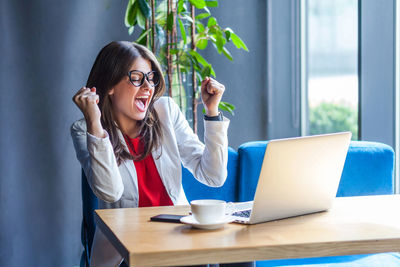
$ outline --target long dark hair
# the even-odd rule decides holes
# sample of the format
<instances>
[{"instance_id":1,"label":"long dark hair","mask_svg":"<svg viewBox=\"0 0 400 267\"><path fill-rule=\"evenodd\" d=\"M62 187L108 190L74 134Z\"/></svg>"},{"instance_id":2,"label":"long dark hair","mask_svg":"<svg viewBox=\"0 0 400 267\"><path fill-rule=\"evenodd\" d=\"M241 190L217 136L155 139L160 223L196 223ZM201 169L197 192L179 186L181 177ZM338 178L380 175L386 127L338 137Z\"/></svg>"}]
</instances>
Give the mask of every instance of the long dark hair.
<instances>
[{"instance_id":1,"label":"long dark hair","mask_svg":"<svg viewBox=\"0 0 400 267\"><path fill-rule=\"evenodd\" d=\"M101 111L101 122L104 129L109 133L110 139L118 165L120 165L123 161L128 159L139 160L143 159L152 152L152 150L160 145L162 133L158 115L154 107L154 102L165 93L165 83L161 68L154 54L144 46L135 43L124 41L112 42L105 46L99 53L95 61L88 78L86 87L96 87L99 98L99 107ZM154 89L153 97L150 103L144 119L137 122L140 128L139 137L144 146L143 152L133 157L124 147L118 135L118 127L117 123L114 119L111 99L108 92L126 76L135 60L140 57L150 61L152 70L157 72L160 78L160 82Z\"/></svg>"}]
</instances>

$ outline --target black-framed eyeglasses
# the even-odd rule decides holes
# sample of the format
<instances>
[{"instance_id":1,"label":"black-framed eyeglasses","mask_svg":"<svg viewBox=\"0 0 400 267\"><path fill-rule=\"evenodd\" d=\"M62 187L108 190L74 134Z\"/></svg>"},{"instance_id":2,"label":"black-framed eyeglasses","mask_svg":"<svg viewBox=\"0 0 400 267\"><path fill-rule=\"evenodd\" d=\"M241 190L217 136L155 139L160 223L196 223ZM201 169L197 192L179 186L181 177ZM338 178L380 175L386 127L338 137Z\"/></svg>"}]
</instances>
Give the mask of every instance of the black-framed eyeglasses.
<instances>
[{"instance_id":1,"label":"black-framed eyeglasses","mask_svg":"<svg viewBox=\"0 0 400 267\"><path fill-rule=\"evenodd\" d=\"M130 81L134 86L139 87L143 85L145 78L150 85L150 86L154 87L158 85L160 81L160 79L159 74L155 71L151 71L147 73L137 70L132 70L128 72L128 76Z\"/></svg>"}]
</instances>

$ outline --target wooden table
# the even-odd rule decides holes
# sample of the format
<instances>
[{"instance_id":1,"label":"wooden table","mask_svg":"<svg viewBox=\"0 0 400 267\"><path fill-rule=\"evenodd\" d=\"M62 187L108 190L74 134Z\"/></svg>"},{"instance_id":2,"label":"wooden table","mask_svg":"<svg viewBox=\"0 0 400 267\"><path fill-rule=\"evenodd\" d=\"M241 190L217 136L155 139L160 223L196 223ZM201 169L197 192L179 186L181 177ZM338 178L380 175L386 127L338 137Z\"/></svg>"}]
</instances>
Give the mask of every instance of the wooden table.
<instances>
[{"instance_id":1,"label":"wooden table","mask_svg":"<svg viewBox=\"0 0 400 267\"><path fill-rule=\"evenodd\" d=\"M95 219L98 226L131 266L168 266L175 265L234 262L273 259L315 257L400 251L400 195L390 195L387 196L349 197L336 199L333 208L329 211L253 225L227 224L224 228L216 230L199 230L193 228L189 225L148 221L150 217L161 213L180 214L188 214L190 206L161 207L122 209L96 210Z\"/></svg>"}]
</instances>

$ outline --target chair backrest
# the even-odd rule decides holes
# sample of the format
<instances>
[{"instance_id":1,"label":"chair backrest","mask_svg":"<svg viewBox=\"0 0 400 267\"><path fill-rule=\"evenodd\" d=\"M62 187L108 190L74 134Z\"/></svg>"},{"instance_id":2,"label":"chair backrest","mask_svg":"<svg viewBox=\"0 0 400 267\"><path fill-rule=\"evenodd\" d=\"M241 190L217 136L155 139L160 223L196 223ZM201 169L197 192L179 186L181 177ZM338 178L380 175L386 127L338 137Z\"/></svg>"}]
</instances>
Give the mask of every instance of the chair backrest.
<instances>
[{"instance_id":1,"label":"chair backrest","mask_svg":"<svg viewBox=\"0 0 400 267\"><path fill-rule=\"evenodd\" d=\"M353 141L350 145L338 191L337 196L356 196L369 195L394 194L394 152L392 148L386 144L375 142L357 141Z\"/></svg>"},{"instance_id":2,"label":"chair backrest","mask_svg":"<svg viewBox=\"0 0 400 267\"><path fill-rule=\"evenodd\" d=\"M374 142L352 141L349 148L340 183L337 196L355 196L385 194L394 194L393 180L394 154L393 150L390 146L380 143ZM258 181L260 171L266 148L268 141L259 141L255 142L249 142L241 145L238 150L239 156L239 201L248 201L253 200Z\"/></svg>"},{"instance_id":3,"label":"chair backrest","mask_svg":"<svg viewBox=\"0 0 400 267\"><path fill-rule=\"evenodd\" d=\"M94 220L94 210L98 208L98 200L92 191L87 181L86 175L82 169L82 206L83 216L81 234L81 240L84 247L84 255L83 255L88 266L89 264L90 255L96 226Z\"/></svg>"},{"instance_id":4,"label":"chair backrest","mask_svg":"<svg viewBox=\"0 0 400 267\"><path fill-rule=\"evenodd\" d=\"M257 185L266 148L268 144L268 141L255 141L253 142L248 142L243 144L238 148L239 158L239 201L250 201L254 199L254 196Z\"/></svg>"},{"instance_id":5,"label":"chair backrest","mask_svg":"<svg viewBox=\"0 0 400 267\"><path fill-rule=\"evenodd\" d=\"M197 181L193 176L186 168L182 167L182 181L185 193L188 200L190 201L194 199L203 199L207 198L212 199L219 199L227 201L238 201L238 154L233 148L228 148L228 175L226 181L222 187L213 188L205 185Z\"/></svg>"}]
</instances>

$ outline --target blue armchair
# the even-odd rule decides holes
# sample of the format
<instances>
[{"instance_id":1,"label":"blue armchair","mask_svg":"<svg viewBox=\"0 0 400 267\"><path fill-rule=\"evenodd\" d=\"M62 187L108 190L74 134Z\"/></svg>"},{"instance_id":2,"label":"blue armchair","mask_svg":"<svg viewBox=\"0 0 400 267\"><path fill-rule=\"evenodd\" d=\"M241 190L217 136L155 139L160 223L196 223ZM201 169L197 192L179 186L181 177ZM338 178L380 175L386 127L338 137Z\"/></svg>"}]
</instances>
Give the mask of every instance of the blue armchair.
<instances>
[{"instance_id":1,"label":"blue armchair","mask_svg":"<svg viewBox=\"0 0 400 267\"><path fill-rule=\"evenodd\" d=\"M81 256L80 267L88 267L90 262L90 257L91 249L93 241L95 229L95 224L93 214L94 210L98 208L98 203L97 198L92 191L87 181L84 171L82 169L82 209L83 215L81 229L81 240L83 247L83 251Z\"/></svg>"},{"instance_id":2,"label":"blue armchair","mask_svg":"<svg viewBox=\"0 0 400 267\"><path fill-rule=\"evenodd\" d=\"M91 189L87 181L86 175L82 169L81 185L82 187L82 210L83 214L81 228L81 241L83 248L83 250L80 261L80 267L89 267L90 265L91 250L93 242L96 226L94 219L94 210L98 208L98 200ZM127 266L125 262L122 262L120 267Z\"/></svg>"},{"instance_id":3,"label":"blue armchair","mask_svg":"<svg viewBox=\"0 0 400 267\"><path fill-rule=\"evenodd\" d=\"M239 157L238 152L231 148L228 148L228 178L222 187L215 188L207 186L197 181L192 175L186 168L182 168L182 181L186 196L189 202L194 199L210 198L211 199L218 199L235 202L239 200L239 181L238 177L239 163Z\"/></svg>"},{"instance_id":4,"label":"blue armchair","mask_svg":"<svg viewBox=\"0 0 400 267\"><path fill-rule=\"evenodd\" d=\"M394 153L391 147L381 143L357 141L350 142L350 144L343 171L337 194L338 197L386 194L394 194L393 180ZM358 266L362 267L389 266L400 266L400 253L380 253L382 254L360 255L299 259L290 259L263 261L257 262L257 266L303 266L326 267L330 266L334 267L353 267ZM239 154L239 197L240 201L253 200L266 147L268 144L267 140L259 142L251 142L241 145L238 150Z\"/></svg>"},{"instance_id":5,"label":"blue armchair","mask_svg":"<svg viewBox=\"0 0 400 267\"><path fill-rule=\"evenodd\" d=\"M347 196L377 195L382 194L394 194L393 180L394 160L394 154L393 149L389 146L381 143L360 141L352 141L350 144L344 167L337 194L338 197ZM239 201L245 201L253 200L258 180L261 167L268 141L259 141L257 142L249 142L241 145L238 150L239 156Z\"/></svg>"}]
</instances>

